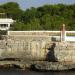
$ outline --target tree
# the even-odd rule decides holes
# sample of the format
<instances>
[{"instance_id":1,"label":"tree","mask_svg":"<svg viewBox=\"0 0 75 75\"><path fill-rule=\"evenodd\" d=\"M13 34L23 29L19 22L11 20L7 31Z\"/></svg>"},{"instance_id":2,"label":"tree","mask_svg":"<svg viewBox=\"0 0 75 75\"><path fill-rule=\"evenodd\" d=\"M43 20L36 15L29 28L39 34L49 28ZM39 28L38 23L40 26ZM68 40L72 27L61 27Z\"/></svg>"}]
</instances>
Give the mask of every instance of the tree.
<instances>
[{"instance_id":1,"label":"tree","mask_svg":"<svg viewBox=\"0 0 75 75\"><path fill-rule=\"evenodd\" d=\"M31 7L31 8L24 11L21 9L20 8L18 4L14 2L8 2L8 3L1 5L0 6L0 13L6 13L8 17L11 16L15 21L16 19L16 22L12 28L10 29L15 30L60 30L61 25L64 23L66 24L67 31L68 30L75 30L75 4L69 5L60 4L50 5L45 5L37 8Z\"/></svg>"},{"instance_id":2,"label":"tree","mask_svg":"<svg viewBox=\"0 0 75 75\"><path fill-rule=\"evenodd\" d=\"M23 30L24 23L23 23L19 21L15 21L17 22L15 23L14 24L11 28L11 30Z\"/></svg>"},{"instance_id":3,"label":"tree","mask_svg":"<svg viewBox=\"0 0 75 75\"><path fill-rule=\"evenodd\" d=\"M3 5L2 6L2 7L5 11L6 14L14 19L18 19L22 13L22 10L20 9L18 4L14 2L9 2Z\"/></svg>"},{"instance_id":4,"label":"tree","mask_svg":"<svg viewBox=\"0 0 75 75\"><path fill-rule=\"evenodd\" d=\"M41 25L43 28L43 30L51 30L52 29L51 20L51 16L48 14L44 15L41 19Z\"/></svg>"}]
</instances>

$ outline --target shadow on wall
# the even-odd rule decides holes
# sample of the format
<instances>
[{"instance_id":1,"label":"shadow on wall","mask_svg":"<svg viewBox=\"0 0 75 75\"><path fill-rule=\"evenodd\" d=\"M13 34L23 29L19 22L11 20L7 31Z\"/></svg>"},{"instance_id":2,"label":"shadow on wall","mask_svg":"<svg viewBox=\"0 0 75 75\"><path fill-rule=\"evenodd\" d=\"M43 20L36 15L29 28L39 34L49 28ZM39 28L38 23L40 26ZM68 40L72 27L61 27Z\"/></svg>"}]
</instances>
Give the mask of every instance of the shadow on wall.
<instances>
[{"instance_id":1,"label":"shadow on wall","mask_svg":"<svg viewBox=\"0 0 75 75\"><path fill-rule=\"evenodd\" d=\"M52 41L56 41L56 38L54 37L51 38Z\"/></svg>"},{"instance_id":2,"label":"shadow on wall","mask_svg":"<svg viewBox=\"0 0 75 75\"><path fill-rule=\"evenodd\" d=\"M57 59L54 54L54 49L56 45L54 42L51 47L52 48L48 48L48 51L50 52L47 53L46 60L50 62L56 62L57 60Z\"/></svg>"}]
</instances>

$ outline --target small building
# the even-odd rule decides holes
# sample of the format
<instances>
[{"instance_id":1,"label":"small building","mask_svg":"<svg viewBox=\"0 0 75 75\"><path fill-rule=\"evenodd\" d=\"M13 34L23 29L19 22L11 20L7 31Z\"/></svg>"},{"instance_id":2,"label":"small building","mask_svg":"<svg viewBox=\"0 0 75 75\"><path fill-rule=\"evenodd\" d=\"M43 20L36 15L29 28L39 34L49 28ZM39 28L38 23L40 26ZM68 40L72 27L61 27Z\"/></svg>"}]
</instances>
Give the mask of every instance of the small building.
<instances>
[{"instance_id":1,"label":"small building","mask_svg":"<svg viewBox=\"0 0 75 75\"><path fill-rule=\"evenodd\" d=\"M0 30L9 30L10 29L10 25L14 22L14 20L9 18L0 18Z\"/></svg>"},{"instance_id":2,"label":"small building","mask_svg":"<svg viewBox=\"0 0 75 75\"><path fill-rule=\"evenodd\" d=\"M9 30L11 25L12 23L13 25L14 20L10 18L7 18L5 15L5 13L0 13L0 30Z\"/></svg>"}]
</instances>

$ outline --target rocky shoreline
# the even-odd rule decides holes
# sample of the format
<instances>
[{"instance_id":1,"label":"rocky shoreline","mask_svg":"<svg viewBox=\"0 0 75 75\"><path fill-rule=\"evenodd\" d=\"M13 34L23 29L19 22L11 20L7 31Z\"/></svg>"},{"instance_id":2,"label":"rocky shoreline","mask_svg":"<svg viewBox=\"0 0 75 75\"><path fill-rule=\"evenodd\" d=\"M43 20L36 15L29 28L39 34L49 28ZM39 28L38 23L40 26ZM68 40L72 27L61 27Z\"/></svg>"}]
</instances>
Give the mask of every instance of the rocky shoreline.
<instances>
[{"instance_id":1,"label":"rocky shoreline","mask_svg":"<svg viewBox=\"0 0 75 75\"><path fill-rule=\"evenodd\" d=\"M45 61L45 62L37 64L35 66L36 69L44 71L47 70L47 71L52 70L59 70L57 71L66 70L74 69L75 68L75 64L69 64L61 62L49 62Z\"/></svg>"},{"instance_id":2,"label":"rocky shoreline","mask_svg":"<svg viewBox=\"0 0 75 75\"><path fill-rule=\"evenodd\" d=\"M29 63L25 62L13 61L0 61L0 69L12 69L10 68L14 69L12 68L17 69L26 70L30 70L32 67L34 70L45 71L50 71L51 70L56 71L60 71L74 69L75 68L75 64L62 62L55 62L41 61L40 63L38 62L39 63L33 62L27 62Z\"/></svg>"}]
</instances>

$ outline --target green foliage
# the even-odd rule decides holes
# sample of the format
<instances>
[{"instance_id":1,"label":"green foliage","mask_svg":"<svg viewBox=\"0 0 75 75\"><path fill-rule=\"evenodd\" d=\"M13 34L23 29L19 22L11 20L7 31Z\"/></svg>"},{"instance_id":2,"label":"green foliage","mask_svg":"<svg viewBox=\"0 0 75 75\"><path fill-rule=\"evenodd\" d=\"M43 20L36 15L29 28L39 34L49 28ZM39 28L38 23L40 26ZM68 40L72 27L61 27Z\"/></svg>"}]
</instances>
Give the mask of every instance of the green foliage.
<instances>
[{"instance_id":1,"label":"green foliage","mask_svg":"<svg viewBox=\"0 0 75 75\"><path fill-rule=\"evenodd\" d=\"M48 30L52 29L51 20L51 16L48 14L44 15L41 19L41 24L43 28L43 29Z\"/></svg>"},{"instance_id":2,"label":"green foliage","mask_svg":"<svg viewBox=\"0 0 75 75\"><path fill-rule=\"evenodd\" d=\"M3 12L7 14L8 18L10 16L14 19L16 20L16 24L15 22L14 24L11 28L11 30L60 30L61 28L61 26L64 22L66 25L66 29L69 30L75 30L75 4L71 5L58 4L56 5L47 5L36 8L32 7L31 8L24 11L20 9L19 5L18 4L13 2L11 2L1 5L0 6L0 13L4 13Z\"/></svg>"},{"instance_id":3,"label":"green foliage","mask_svg":"<svg viewBox=\"0 0 75 75\"><path fill-rule=\"evenodd\" d=\"M9 2L5 4L4 4L1 6L0 7L2 10L0 12L5 12L6 13L8 17L12 17L14 19L18 19L22 13L22 10L20 9L18 4L13 2Z\"/></svg>"},{"instance_id":4,"label":"green foliage","mask_svg":"<svg viewBox=\"0 0 75 75\"><path fill-rule=\"evenodd\" d=\"M31 25L31 30L42 30L42 27L41 27L39 19L35 18L33 20L32 19L30 23Z\"/></svg>"},{"instance_id":5,"label":"green foliage","mask_svg":"<svg viewBox=\"0 0 75 75\"><path fill-rule=\"evenodd\" d=\"M25 26L24 28L24 23L18 21L17 20L11 28L11 30L24 30Z\"/></svg>"}]
</instances>

